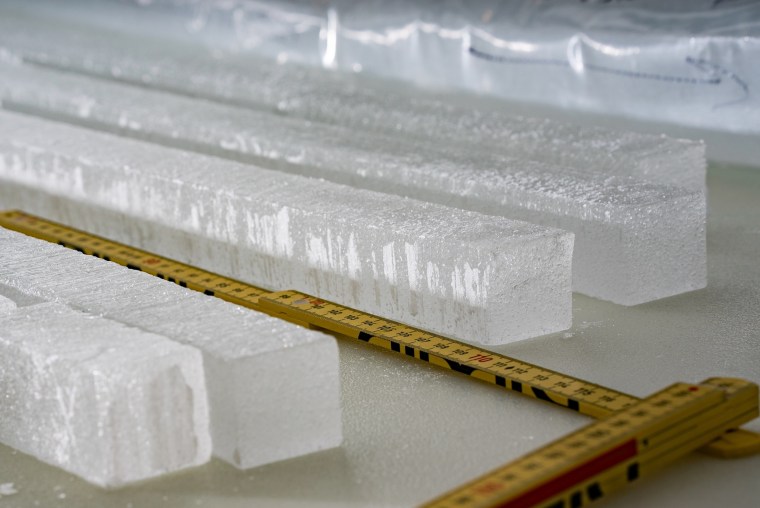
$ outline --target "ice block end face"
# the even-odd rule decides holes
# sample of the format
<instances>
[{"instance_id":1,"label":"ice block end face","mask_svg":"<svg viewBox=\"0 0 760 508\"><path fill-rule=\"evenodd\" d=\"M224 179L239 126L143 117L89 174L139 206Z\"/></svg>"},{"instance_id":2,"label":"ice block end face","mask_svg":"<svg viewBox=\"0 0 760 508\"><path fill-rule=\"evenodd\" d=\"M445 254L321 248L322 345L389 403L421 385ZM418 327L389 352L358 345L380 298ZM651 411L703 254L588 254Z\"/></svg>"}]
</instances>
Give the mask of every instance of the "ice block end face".
<instances>
[{"instance_id":1,"label":"ice block end face","mask_svg":"<svg viewBox=\"0 0 760 508\"><path fill-rule=\"evenodd\" d=\"M579 226L577 232L579 240L576 249L573 268L574 290L598 298L622 305L632 306L704 288L707 284L706 241L706 202L704 192L690 191L661 187L661 198L658 202L634 207L623 208L615 221L604 228L596 228L592 225Z\"/></svg>"},{"instance_id":2,"label":"ice block end face","mask_svg":"<svg viewBox=\"0 0 760 508\"><path fill-rule=\"evenodd\" d=\"M210 403L213 414L225 416L215 419L213 430L214 455L240 469L246 469L340 446L343 439L337 343L331 337L282 322L276 324L276 328L284 328L272 333L301 333L323 335L324 339L301 344L291 348L237 360L233 363L215 358L208 358ZM236 411L225 410L235 400Z\"/></svg>"},{"instance_id":3,"label":"ice block end face","mask_svg":"<svg viewBox=\"0 0 760 508\"><path fill-rule=\"evenodd\" d=\"M574 234L555 230L527 243L505 256L505 266L495 271L511 279L499 285L502 291L494 295L489 304L487 331L485 336L471 340L486 345L499 345L566 330L572 326L572 309L571 274L574 238ZM520 267L513 275L509 273L512 267Z\"/></svg>"},{"instance_id":4,"label":"ice block end face","mask_svg":"<svg viewBox=\"0 0 760 508\"><path fill-rule=\"evenodd\" d=\"M0 440L45 462L58 466L98 486L113 488L205 463L210 457L211 445L202 358L198 350L176 344L162 337L72 309L58 303L44 303L21 308L0 319L0 357L6 366L0 373L0 396L4 402L0 423Z\"/></svg>"}]
</instances>

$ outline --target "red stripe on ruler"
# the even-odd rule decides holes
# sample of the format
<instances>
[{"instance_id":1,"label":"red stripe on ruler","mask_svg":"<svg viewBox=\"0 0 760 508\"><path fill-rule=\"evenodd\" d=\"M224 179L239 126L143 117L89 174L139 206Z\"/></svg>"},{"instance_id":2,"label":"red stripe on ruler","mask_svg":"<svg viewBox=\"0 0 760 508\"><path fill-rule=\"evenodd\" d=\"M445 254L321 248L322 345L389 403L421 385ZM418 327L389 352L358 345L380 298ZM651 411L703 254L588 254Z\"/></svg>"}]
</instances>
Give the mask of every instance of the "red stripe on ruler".
<instances>
[{"instance_id":1,"label":"red stripe on ruler","mask_svg":"<svg viewBox=\"0 0 760 508\"><path fill-rule=\"evenodd\" d=\"M500 508L529 508L549 499L572 487L585 481L592 477L633 457L637 454L637 443L634 438L596 457L561 475L535 487L516 498L499 505Z\"/></svg>"}]
</instances>

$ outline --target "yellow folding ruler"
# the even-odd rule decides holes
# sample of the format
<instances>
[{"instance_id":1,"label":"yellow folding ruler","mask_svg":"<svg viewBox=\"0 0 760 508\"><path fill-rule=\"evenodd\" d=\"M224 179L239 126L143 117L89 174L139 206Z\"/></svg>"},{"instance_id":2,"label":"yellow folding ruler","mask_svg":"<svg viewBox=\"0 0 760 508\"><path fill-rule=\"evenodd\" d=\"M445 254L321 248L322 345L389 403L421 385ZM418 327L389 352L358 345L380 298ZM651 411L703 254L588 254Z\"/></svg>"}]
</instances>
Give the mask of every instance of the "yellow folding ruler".
<instances>
[{"instance_id":1,"label":"yellow folding ruler","mask_svg":"<svg viewBox=\"0 0 760 508\"><path fill-rule=\"evenodd\" d=\"M558 508L576 508L584 506L653 473L731 429L758 416L758 386L744 380L725 378L712 378L698 385L678 383L627 408L604 420L594 423L495 470L427 504L428 508L490 507L521 508L538 506Z\"/></svg>"},{"instance_id":2,"label":"yellow folding ruler","mask_svg":"<svg viewBox=\"0 0 760 508\"><path fill-rule=\"evenodd\" d=\"M0 226L146 272L179 285L300 324L364 342L588 415L603 421L590 427L602 432L597 440L566 438L555 444L566 452L547 452L554 459L522 459L489 477L475 482L438 501L443 506L487 506L504 504L507 494L521 496L530 485L571 485L550 499L543 499L536 505L557 506L579 506L595 498L596 484L605 492L626 483L628 470L621 481L620 468L635 463L642 474L695 449L723 457L738 457L760 452L760 435L737 427L757 415L757 387L751 383L740 381L710 380L700 385L690 385L688 400L710 401L704 412L687 412L684 405L661 401L681 401L672 393L684 391L674 387L645 400L461 342L394 322L296 291L273 292L18 211L0 212ZM620 422L620 415L644 411L648 414L666 414L649 411L659 403L669 416L664 419L625 418L626 424L615 428L614 436L627 436L627 444L635 436L675 436L668 448L654 447L652 437L638 437L635 453L610 469L595 469L603 460L597 457L623 457L615 444L605 438L612 422ZM575 468L592 474L566 474ZM531 506L535 504L505 504L511 506ZM538 466L517 470L535 462ZM588 483L585 490L578 490L583 482ZM632 445L628 444L625 453L631 453ZM691 436L683 443L679 436ZM705 430L693 434L695 428Z\"/></svg>"}]
</instances>

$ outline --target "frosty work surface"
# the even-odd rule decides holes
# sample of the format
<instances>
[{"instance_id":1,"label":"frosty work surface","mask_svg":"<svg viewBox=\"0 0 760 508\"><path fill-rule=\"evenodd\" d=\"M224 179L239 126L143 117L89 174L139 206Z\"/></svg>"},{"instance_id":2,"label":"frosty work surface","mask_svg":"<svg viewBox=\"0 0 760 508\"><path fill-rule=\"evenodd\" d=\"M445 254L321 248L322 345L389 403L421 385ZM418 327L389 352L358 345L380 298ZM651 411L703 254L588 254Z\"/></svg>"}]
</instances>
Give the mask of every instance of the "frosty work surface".
<instances>
[{"instance_id":1,"label":"frosty work surface","mask_svg":"<svg viewBox=\"0 0 760 508\"><path fill-rule=\"evenodd\" d=\"M70 24L49 12L31 9L32 15L7 10L5 22L0 21L0 44L9 52L37 64L133 83L242 107L272 111L287 115L379 133L399 134L419 142L435 141L458 148L473 146L499 154L581 169L603 167L607 172L621 176L635 176L655 182L688 187L693 190L704 190L705 158L703 143L594 127L581 127L553 120L503 115L504 107L467 102L458 106L457 96L414 93L388 84L384 86L364 77L289 64L281 65L247 54L242 58L210 56L206 49L169 43L165 37L159 41L143 34L138 37L100 30L93 24Z\"/></svg>"},{"instance_id":2,"label":"frosty work surface","mask_svg":"<svg viewBox=\"0 0 760 508\"><path fill-rule=\"evenodd\" d=\"M201 355L196 349L181 345L159 336L106 319L76 311L57 303L42 303L19 308L0 317L0 357L4 366L0 370L0 441L51 464L61 467L97 485L115 487L204 463L210 458L211 450L206 389Z\"/></svg>"},{"instance_id":3,"label":"frosty work surface","mask_svg":"<svg viewBox=\"0 0 760 508\"><path fill-rule=\"evenodd\" d=\"M136 508L184 508L195 506L220 508L399 507L415 506L588 423L592 420L554 405L547 404L361 344L339 340L346 440L341 448L247 471L238 471L220 461L163 480L106 493L67 474L0 445L0 483L11 481L18 494L0 499L3 508L28 508L39 500L41 506L56 508L123 508L130 503ZM760 172L723 167L709 171L708 259L710 267L708 288L635 307L624 307L574 294L574 326L568 331L497 348L499 352L643 397L677 381L697 382L712 375L734 376L760 382L760 350L757 331L760 327L760 270L756 261L760 246ZM694 453L658 474L604 500L603 506L613 508L670 507L710 508L720 507L757 508L760 456L728 461ZM760 419L748 426L760 432Z\"/></svg>"},{"instance_id":4,"label":"frosty work surface","mask_svg":"<svg viewBox=\"0 0 760 508\"><path fill-rule=\"evenodd\" d=\"M153 142L275 168L297 174L322 177L337 182L570 230L576 234L573 268L573 290L629 306L704 287L706 269L704 239L705 206L703 192L621 176L607 166L587 167L583 170L528 160L500 157L478 145L445 153L444 142L435 147L412 143L374 133L369 134L214 103L27 66L8 64L0 67L6 78L0 85L4 106ZM605 151L598 143L588 141L588 153Z\"/></svg>"},{"instance_id":5,"label":"frosty work surface","mask_svg":"<svg viewBox=\"0 0 760 508\"><path fill-rule=\"evenodd\" d=\"M0 115L2 164L0 174L6 189L0 201L7 207L18 207L154 251L272 289L294 288L371 313L465 340L493 344L503 343L564 329L570 325L570 267L573 235L558 230L329 183L151 145L7 113ZM117 212L131 219L130 226L121 229ZM56 202L45 194L66 198Z\"/></svg>"},{"instance_id":6,"label":"frosty work surface","mask_svg":"<svg viewBox=\"0 0 760 508\"><path fill-rule=\"evenodd\" d=\"M39 240L0 229L0 246L3 262L0 266L0 282L25 294L56 301L196 347L202 351L208 393L214 454L243 469L338 446L342 440L337 351L333 337L316 332L182 288L169 282Z\"/></svg>"}]
</instances>

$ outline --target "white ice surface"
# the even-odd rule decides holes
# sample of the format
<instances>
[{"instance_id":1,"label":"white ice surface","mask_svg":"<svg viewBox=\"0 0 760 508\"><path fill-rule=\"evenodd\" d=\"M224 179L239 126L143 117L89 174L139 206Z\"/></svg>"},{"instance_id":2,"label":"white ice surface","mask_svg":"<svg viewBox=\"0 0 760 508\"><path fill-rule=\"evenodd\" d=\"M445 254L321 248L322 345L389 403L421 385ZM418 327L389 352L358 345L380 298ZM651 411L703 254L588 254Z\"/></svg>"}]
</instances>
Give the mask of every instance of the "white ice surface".
<instances>
[{"instance_id":1,"label":"white ice surface","mask_svg":"<svg viewBox=\"0 0 760 508\"><path fill-rule=\"evenodd\" d=\"M4 112L0 117L0 178L4 183L0 203L7 207L19 207L65 222L77 213L77 224L94 232L114 234L126 216L131 225L117 233L115 239L272 289L296 289L361 310L468 341L499 344L562 330L570 326L570 269L573 235L559 230L325 182L185 152ZM64 198L64 208L54 205L47 194Z\"/></svg>"},{"instance_id":2,"label":"white ice surface","mask_svg":"<svg viewBox=\"0 0 760 508\"><path fill-rule=\"evenodd\" d=\"M73 309L58 303L43 303L19 308L0 317L0 399L3 407L0 413L0 441L8 445L75 474L99 486L116 487L205 463L210 458L211 448L206 388L201 355L196 349L178 344L164 337Z\"/></svg>"},{"instance_id":3,"label":"white ice surface","mask_svg":"<svg viewBox=\"0 0 760 508\"><path fill-rule=\"evenodd\" d=\"M208 393L214 454L240 468L248 468L338 446L342 439L337 350L334 338L278 319L182 288L172 283L18 233L5 231L7 238L0 238L3 263L0 267L0 283L31 296L58 302L148 331L197 348L202 351Z\"/></svg>"}]
</instances>

